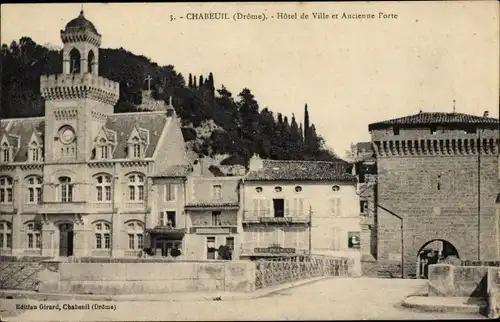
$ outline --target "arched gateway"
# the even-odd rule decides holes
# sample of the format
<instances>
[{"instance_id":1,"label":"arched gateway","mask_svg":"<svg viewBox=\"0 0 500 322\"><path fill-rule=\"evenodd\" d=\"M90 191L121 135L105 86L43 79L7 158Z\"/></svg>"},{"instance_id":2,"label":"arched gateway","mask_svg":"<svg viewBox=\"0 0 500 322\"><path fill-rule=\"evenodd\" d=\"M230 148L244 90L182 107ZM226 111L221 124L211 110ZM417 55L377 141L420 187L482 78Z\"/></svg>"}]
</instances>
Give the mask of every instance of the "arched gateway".
<instances>
[{"instance_id":1,"label":"arched gateway","mask_svg":"<svg viewBox=\"0 0 500 322\"><path fill-rule=\"evenodd\" d=\"M428 278L428 265L435 264L443 260L448 259L454 258L459 259L459 255L458 251L454 245L447 241L442 239L434 239L427 242L421 246L417 254L416 275L417 279L422 278Z\"/></svg>"}]
</instances>

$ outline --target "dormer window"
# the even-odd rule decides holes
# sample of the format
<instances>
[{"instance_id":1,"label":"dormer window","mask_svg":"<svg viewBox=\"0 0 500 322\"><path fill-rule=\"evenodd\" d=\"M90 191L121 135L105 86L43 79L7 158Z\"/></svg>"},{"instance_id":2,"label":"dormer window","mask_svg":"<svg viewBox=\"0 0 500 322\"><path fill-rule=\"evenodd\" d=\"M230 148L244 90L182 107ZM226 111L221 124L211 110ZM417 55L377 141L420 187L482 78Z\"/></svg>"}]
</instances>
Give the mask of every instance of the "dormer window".
<instances>
[{"instance_id":1,"label":"dormer window","mask_svg":"<svg viewBox=\"0 0 500 322\"><path fill-rule=\"evenodd\" d=\"M6 142L4 142L1 149L2 151L1 156L2 154L2 162L8 163L6 162L11 162L11 150L9 146Z\"/></svg>"},{"instance_id":2,"label":"dormer window","mask_svg":"<svg viewBox=\"0 0 500 322\"><path fill-rule=\"evenodd\" d=\"M41 150L38 144L38 143L33 141L30 145L28 155L29 153L29 160L32 162L37 162L41 161Z\"/></svg>"},{"instance_id":3,"label":"dormer window","mask_svg":"<svg viewBox=\"0 0 500 322\"><path fill-rule=\"evenodd\" d=\"M143 157L143 144L138 136L134 136L129 142L129 157L132 158L139 158Z\"/></svg>"},{"instance_id":4,"label":"dormer window","mask_svg":"<svg viewBox=\"0 0 500 322\"><path fill-rule=\"evenodd\" d=\"M107 146L101 146L100 149L100 155L101 159L107 159L109 155L109 147Z\"/></svg>"}]
</instances>

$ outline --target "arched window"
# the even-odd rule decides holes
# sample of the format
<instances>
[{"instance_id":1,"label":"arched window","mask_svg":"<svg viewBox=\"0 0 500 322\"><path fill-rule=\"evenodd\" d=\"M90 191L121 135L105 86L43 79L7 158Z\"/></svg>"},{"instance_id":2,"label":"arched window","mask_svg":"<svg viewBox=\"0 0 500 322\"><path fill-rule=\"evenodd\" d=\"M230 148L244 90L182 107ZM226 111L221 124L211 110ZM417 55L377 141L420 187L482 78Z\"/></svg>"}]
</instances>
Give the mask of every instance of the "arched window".
<instances>
[{"instance_id":1,"label":"arched window","mask_svg":"<svg viewBox=\"0 0 500 322\"><path fill-rule=\"evenodd\" d=\"M11 223L5 221L1 221L3 222L0 222L0 250L3 249L11 249L12 247L12 227Z\"/></svg>"},{"instance_id":2,"label":"arched window","mask_svg":"<svg viewBox=\"0 0 500 322\"><path fill-rule=\"evenodd\" d=\"M100 175L96 177L97 183L96 188L97 196L97 201L102 202L106 202L111 201L111 176L107 175Z\"/></svg>"},{"instance_id":3,"label":"arched window","mask_svg":"<svg viewBox=\"0 0 500 322\"><path fill-rule=\"evenodd\" d=\"M139 174L133 174L128 177L129 181L128 185L129 191L129 200L132 201L143 201L144 199L144 176Z\"/></svg>"},{"instance_id":4,"label":"arched window","mask_svg":"<svg viewBox=\"0 0 500 322\"><path fill-rule=\"evenodd\" d=\"M89 73L92 73L93 71L95 60L95 56L92 50L88 52L88 57L87 64L88 62L88 67L87 69Z\"/></svg>"},{"instance_id":5,"label":"arched window","mask_svg":"<svg viewBox=\"0 0 500 322\"><path fill-rule=\"evenodd\" d=\"M103 222L99 222L94 224L95 242L95 248L98 249L110 249L111 247L111 226L109 223Z\"/></svg>"},{"instance_id":6,"label":"arched window","mask_svg":"<svg viewBox=\"0 0 500 322\"><path fill-rule=\"evenodd\" d=\"M144 245L144 240L143 236L144 232L144 225L140 222L136 221L138 222L132 222L127 224L128 242L128 248L132 250L139 250L143 249Z\"/></svg>"},{"instance_id":7,"label":"arched window","mask_svg":"<svg viewBox=\"0 0 500 322\"><path fill-rule=\"evenodd\" d=\"M1 177L0 180L0 203L12 203L13 199L13 181L11 177Z\"/></svg>"},{"instance_id":8,"label":"arched window","mask_svg":"<svg viewBox=\"0 0 500 322\"><path fill-rule=\"evenodd\" d=\"M9 146L5 141L2 145L2 161L5 162L10 162L10 150Z\"/></svg>"},{"instance_id":9,"label":"arched window","mask_svg":"<svg viewBox=\"0 0 500 322\"><path fill-rule=\"evenodd\" d=\"M42 202L43 198L42 197L42 178L35 176L31 177L29 177L27 181L28 183L28 203L33 204L37 204L41 202Z\"/></svg>"},{"instance_id":10,"label":"arched window","mask_svg":"<svg viewBox=\"0 0 500 322\"><path fill-rule=\"evenodd\" d=\"M65 203L68 202L72 202L73 198L73 186L71 182L71 178L63 176L59 178L60 188L61 198L61 202Z\"/></svg>"},{"instance_id":11,"label":"arched window","mask_svg":"<svg viewBox=\"0 0 500 322\"><path fill-rule=\"evenodd\" d=\"M81 69L81 56L79 51L75 48L73 48L70 52L70 69L71 73L80 73Z\"/></svg>"},{"instance_id":12,"label":"arched window","mask_svg":"<svg viewBox=\"0 0 500 322\"><path fill-rule=\"evenodd\" d=\"M26 242L27 241L26 245L28 249L40 249L41 247L41 226L38 224L34 222L30 222L25 225Z\"/></svg>"}]
</instances>

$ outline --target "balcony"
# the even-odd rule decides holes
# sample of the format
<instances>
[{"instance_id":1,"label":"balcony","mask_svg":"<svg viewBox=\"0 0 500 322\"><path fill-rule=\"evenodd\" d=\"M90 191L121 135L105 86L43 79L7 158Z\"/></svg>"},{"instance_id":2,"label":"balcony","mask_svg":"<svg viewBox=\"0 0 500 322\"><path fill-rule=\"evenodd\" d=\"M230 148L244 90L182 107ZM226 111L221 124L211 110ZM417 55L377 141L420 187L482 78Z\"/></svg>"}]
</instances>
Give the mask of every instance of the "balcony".
<instances>
[{"instance_id":1,"label":"balcony","mask_svg":"<svg viewBox=\"0 0 500 322\"><path fill-rule=\"evenodd\" d=\"M138 212L139 213L144 213L142 212L146 211L144 201L141 201L137 202L127 202L125 203L123 208L124 212L134 213Z\"/></svg>"},{"instance_id":2,"label":"balcony","mask_svg":"<svg viewBox=\"0 0 500 322\"><path fill-rule=\"evenodd\" d=\"M271 244L262 246L258 246L251 243L245 243L241 245L240 252L240 256L286 256L301 255L305 255L309 254L309 250L307 248L303 247L298 248L294 247L283 247L279 245Z\"/></svg>"},{"instance_id":3,"label":"balcony","mask_svg":"<svg viewBox=\"0 0 500 322\"><path fill-rule=\"evenodd\" d=\"M239 208L239 203L236 201L234 201L210 200L212 201L199 202L195 203L190 203L185 205L185 209L188 210L238 210Z\"/></svg>"},{"instance_id":4,"label":"balcony","mask_svg":"<svg viewBox=\"0 0 500 322\"><path fill-rule=\"evenodd\" d=\"M0 213L14 213L16 212L16 208L15 210L13 203L0 203Z\"/></svg>"},{"instance_id":5,"label":"balcony","mask_svg":"<svg viewBox=\"0 0 500 322\"><path fill-rule=\"evenodd\" d=\"M91 204L81 201L76 201L72 202L43 202L38 205L38 213L51 214L64 214L85 213L90 213L91 209L90 208Z\"/></svg>"},{"instance_id":6,"label":"balcony","mask_svg":"<svg viewBox=\"0 0 500 322\"><path fill-rule=\"evenodd\" d=\"M306 224L310 222L309 212L306 212L285 212L284 217L275 217L270 214L267 214L263 216L260 216L259 213L253 212L244 212L243 221L244 224L261 224L259 223L266 224Z\"/></svg>"}]
</instances>

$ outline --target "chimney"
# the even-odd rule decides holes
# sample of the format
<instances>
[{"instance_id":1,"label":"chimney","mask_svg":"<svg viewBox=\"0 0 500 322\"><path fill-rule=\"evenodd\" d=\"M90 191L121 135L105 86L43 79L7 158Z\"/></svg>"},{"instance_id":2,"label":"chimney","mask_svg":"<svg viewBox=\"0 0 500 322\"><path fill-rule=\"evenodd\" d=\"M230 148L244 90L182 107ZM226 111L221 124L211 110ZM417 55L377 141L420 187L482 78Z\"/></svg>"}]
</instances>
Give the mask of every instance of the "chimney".
<instances>
[{"instance_id":1,"label":"chimney","mask_svg":"<svg viewBox=\"0 0 500 322\"><path fill-rule=\"evenodd\" d=\"M483 117L488 117L489 115L489 111L485 111L484 110Z\"/></svg>"},{"instance_id":2,"label":"chimney","mask_svg":"<svg viewBox=\"0 0 500 322\"><path fill-rule=\"evenodd\" d=\"M263 166L263 160L256 154L255 154L250 158L249 163L249 171L255 171L260 170Z\"/></svg>"}]
</instances>

